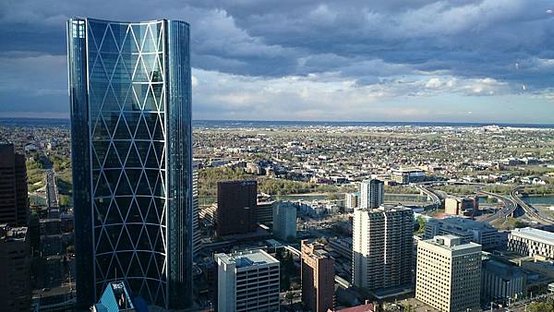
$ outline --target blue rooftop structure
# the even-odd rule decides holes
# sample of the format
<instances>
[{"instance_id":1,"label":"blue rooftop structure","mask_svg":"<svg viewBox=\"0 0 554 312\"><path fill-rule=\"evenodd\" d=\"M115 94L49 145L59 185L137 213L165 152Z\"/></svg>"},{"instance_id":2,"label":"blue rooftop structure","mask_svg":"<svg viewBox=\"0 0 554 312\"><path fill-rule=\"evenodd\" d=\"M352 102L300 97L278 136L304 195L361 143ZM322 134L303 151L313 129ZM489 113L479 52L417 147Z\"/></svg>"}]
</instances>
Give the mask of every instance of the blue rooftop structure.
<instances>
[{"instance_id":1,"label":"blue rooftop structure","mask_svg":"<svg viewBox=\"0 0 554 312\"><path fill-rule=\"evenodd\" d=\"M137 304L137 308L135 308L135 305L128 292L125 283L122 281L116 281L108 284L103 293L98 303L93 306L92 309L93 312L141 312L148 310L146 305L143 300L134 300Z\"/></svg>"}]
</instances>

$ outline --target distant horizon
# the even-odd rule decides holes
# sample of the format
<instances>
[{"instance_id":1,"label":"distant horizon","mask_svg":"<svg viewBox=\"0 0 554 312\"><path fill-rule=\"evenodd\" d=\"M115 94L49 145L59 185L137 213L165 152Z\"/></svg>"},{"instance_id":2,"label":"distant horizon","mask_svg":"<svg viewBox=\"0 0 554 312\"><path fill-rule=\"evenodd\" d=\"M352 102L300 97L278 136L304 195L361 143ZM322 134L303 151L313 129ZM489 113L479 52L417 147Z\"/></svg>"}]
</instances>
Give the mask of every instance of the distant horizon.
<instances>
[{"instance_id":1,"label":"distant horizon","mask_svg":"<svg viewBox=\"0 0 554 312\"><path fill-rule=\"evenodd\" d=\"M345 120L294 120L260 119L256 120L248 119L192 119L193 122L203 122L242 123L287 123L291 124L298 123L315 123L354 124L366 125L377 124L417 125L437 125L450 126L454 125L467 126L505 126L510 127L527 126L531 126L534 128L554 128L554 123L535 123L513 122L496 122L492 121L488 122L470 122L448 121L367 121ZM0 117L0 126L2 125L2 121L9 120L26 120L59 121L70 122L70 118L58 117Z\"/></svg>"}]
</instances>

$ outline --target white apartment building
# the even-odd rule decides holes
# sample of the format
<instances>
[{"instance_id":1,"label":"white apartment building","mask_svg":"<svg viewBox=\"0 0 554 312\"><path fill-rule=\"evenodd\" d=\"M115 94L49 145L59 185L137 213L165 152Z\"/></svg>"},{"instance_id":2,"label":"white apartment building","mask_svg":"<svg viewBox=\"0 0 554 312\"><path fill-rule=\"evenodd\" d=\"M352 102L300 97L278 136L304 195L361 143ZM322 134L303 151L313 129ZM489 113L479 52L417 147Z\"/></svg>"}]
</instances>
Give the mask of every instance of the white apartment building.
<instances>
[{"instance_id":1,"label":"white apartment building","mask_svg":"<svg viewBox=\"0 0 554 312\"><path fill-rule=\"evenodd\" d=\"M384 203L384 182L380 180L374 179L366 180L361 182L360 187L360 201L358 206L363 209L364 208L377 208Z\"/></svg>"},{"instance_id":2,"label":"white apartment building","mask_svg":"<svg viewBox=\"0 0 554 312\"><path fill-rule=\"evenodd\" d=\"M409 284L412 280L413 250L413 211L404 207L391 207L387 206L374 209L358 209L354 210L352 253L352 282L355 286L373 290Z\"/></svg>"},{"instance_id":3,"label":"white apartment building","mask_svg":"<svg viewBox=\"0 0 554 312\"><path fill-rule=\"evenodd\" d=\"M252 250L228 254L221 253L214 256L218 266L218 311L223 312L258 311L266 311L271 312L280 310L279 300L280 262L263 250Z\"/></svg>"}]
</instances>

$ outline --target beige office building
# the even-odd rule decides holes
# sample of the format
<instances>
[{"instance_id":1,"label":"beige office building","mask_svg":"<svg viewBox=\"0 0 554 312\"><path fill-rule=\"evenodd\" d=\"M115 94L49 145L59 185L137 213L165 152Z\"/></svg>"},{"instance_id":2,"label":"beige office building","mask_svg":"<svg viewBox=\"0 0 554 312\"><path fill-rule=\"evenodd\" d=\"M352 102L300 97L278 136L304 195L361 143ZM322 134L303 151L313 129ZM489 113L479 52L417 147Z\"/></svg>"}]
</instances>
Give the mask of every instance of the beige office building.
<instances>
[{"instance_id":1,"label":"beige office building","mask_svg":"<svg viewBox=\"0 0 554 312\"><path fill-rule=\"evenodd\" d=\"M481 265L481 245L470 242L463 245L461 238L451 235L445 235L418 242L417 255L416 298L421 301L441 311L452 312L480 311Z\"/></svg>"},{"instance_id":2,"label":"beige office building","mask_svg":"<svg viewBox=\"0 0 554 312\"><path fill-rule=\"evenodd\" d=\"M371 290L397 287L410 284L412 280L413 232L413 210L403 207L382 207L375 209L356 209L354 213L353 226L352 282L355 286Z\"/></svg>"}]
</instances>

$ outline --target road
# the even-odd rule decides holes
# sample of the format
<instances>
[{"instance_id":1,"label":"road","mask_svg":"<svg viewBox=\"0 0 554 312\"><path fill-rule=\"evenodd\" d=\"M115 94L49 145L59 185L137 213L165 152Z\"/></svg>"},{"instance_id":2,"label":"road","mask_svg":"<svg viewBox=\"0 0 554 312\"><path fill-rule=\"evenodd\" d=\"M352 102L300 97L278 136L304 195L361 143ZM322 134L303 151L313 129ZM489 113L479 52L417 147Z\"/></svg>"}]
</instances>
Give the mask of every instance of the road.
<instances>
[{"instance_id":1,"label":"road","mask_svg":"<svg viewBox=\"0 0 554 312\"><path fill-rule=\"evenodd\" d=\"M47 202L49 214L50 216L50 211L53 209L58 209L59 207L58 196L58 192L57 187L55 181L55 172L51 169L47 169L46 172L46 184Z\"/></svg>"},{"instance_id":2,"label":"road","mask_svg":"<svg viewBox=\"0 0 554 312\"><path fill-rule=\"evenodd\" d=\"M518 195L520 190L523 186L518 186L511 191L510 195L514 202L518 205L524 210L526 215L530 218L540 223L547 224L554 224L554 219L550 217L546 216L542 214L535 208L531 206L522 200Z\"/></svg>"},{"instance_id":3,"label":"road","mask_svg":"<svg viewBox=\"0 0 554 312\"><path fill-rule=\"evenodd\" d=\"M433 203L434 209L438 209L440 208L442 204L441 200L437 194L431 190L427 188L422 185L415 185L416 189L425 194L431 199Z\"/></svg>"},{"instance_id":4,"label":"road","mask_svg":"<svg viewBox=\"0 0 554 312\"><path fill-rule=\"evenodd\" d=\"M504 204L505 206L492 215L487 217L482 221L491 222L500 218L505 218L509 216L513 216L515 211L518 206L516 202L509 196L504 196L489 192L483 191L479 191L478 194L480 194L496 198L496 199Z\"/></svg>"}]
</instances>

